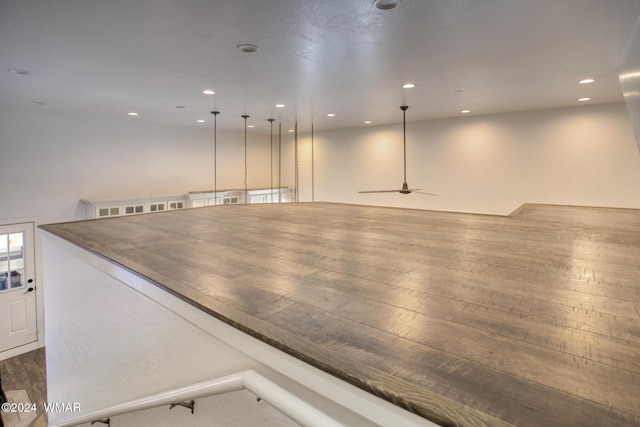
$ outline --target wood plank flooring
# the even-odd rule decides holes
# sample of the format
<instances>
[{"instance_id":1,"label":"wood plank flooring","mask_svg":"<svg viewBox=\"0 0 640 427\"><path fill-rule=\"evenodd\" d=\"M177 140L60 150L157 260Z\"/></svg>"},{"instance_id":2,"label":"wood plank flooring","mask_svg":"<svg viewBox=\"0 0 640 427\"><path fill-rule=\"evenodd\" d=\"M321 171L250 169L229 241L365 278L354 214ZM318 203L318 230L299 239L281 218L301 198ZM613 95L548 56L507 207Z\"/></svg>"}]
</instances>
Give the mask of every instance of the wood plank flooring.
<instances>
[{"instance_id":1,"label":"wood plank flooring","mask_svg":"<svg viewBox=\"0 0 640 427\"><path fill-rule=\"evenodd\" d=\"M510 217L320 203L224 206L43 226L43 228L134 271L223 321L315 366L387 400L445 426L640 426L640 210L526 205Z\"/></svg>"},{"instance_id":2,"label":"wood plank flooring","mask_svg":"<svg viewBox=\"0 0 640 427\"><path fill-rule=\"evenodd\" d=\"M2 380L2 386L5 391L22 390L26 390L30 398L32 403L36 403L38 416L30 427L46 427L48 424L48 418L42 403L47 402L46 375L46 363L45 348L40 349L23 354L0 362L0 372Z\"/></svg>"}]
</instances>

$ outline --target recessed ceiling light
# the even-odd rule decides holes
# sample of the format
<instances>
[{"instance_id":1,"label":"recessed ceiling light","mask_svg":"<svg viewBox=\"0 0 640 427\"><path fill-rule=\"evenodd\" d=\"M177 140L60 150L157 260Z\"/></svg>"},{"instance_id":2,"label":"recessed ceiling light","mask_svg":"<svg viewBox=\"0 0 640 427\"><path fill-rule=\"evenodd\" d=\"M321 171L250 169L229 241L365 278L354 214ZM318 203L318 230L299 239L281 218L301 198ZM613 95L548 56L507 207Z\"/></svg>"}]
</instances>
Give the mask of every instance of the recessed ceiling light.
<instances>
[{"instance_id":1,"label":"recessed ceiling light","mask_svg":"<svg viewBox=\"0 0 640 427\"><path fill-rule=\"evenodd\" d=\"M373 5L376 9L383 10L390 10L396 8L399 4L399 0L375 0L373 1Z\"/></svg>"},{"instance_id":2,"label":"recessed ceiling light","mask_svg":"<svg viewBox=\"0 0 640 427\"><path fill-rule=\"evenodd\" d=\"M579 98L578 101L581 102L585 102L591 100L591 98L587 97L582 97L584 98Z\"/></svg>"},{"instance_id":3,"label":"recessed ceiling light","mask_svg":"<svg viewBox=\"0 0 640 427\"><path fill-rule=\"evenodd\" d=\"M402 85L402 88L406 89L415 88L416 85L412 83L406 83Z\"/></svg>"},{"instance_id":4,"label":"recessed ceiling light","mask_svg":"<svg viewBox=\"0 0 640 427\"><path fill-rule=\"evenodd\" d=\"M258 49L259 48L255 45L251 44L239 44L238 46L237 44L237 49L245 53L253 53L257 51Z\"/></svg>"},{"instance_id":5,"label":"recessed ceiling light","mask_svg":"<svg viewBox=\"0 0 640 427\"><path fill-rule=\"evenodd\" d=\"M465 114L470 113L470 110L462 110L461 113Z\"/></svg>"},{"instance_id":6,"label":"recessed ceiling light","mask_svg":"<svg viewBox=\"0 0 640 427\"><path fill-rule=\"evenodd\" d=\"M205 123L205 120L201 119L199 119L198 118L197 123Z\"/></svg>"},{"instance_id":7,"label":"recessed ceiling light","mask_svg":"<svg viewBox=\"0 0 640 427\"><path fill-rule=\"evenodd\" d=\"M202 94L210 95L215 94L215 91L208 89L207 90L203 90Z\"/></svg>"},{"instance_id":8,"label":"recessed ceiling light","mask_svg":"<svg viewBox=\"0 0 640 427\"><path fill-rule=\"evenodd\" d=\"M369 120L366 121L364 121L364 124L370 124L373 122Z\"/></svg>"},{"instance_id":9,"label":"recessed ceiling light","mask_svg":"<svg viewBox=\"0 0 640 427\"><path fill-rule=\"evenodd\" d=\"M285 106L285 104L276 104L275 106L278 108L284 108Z\"/></svg>"},{"instance_id":10,"label":"recessed ceiling light","mask_svg":"<svg viewBox=\"0 0 640 427\"><path fill-rule=\"evenodd\" d=\"M32 105L41 106L47 105L43 102L39 101L30 101L31 106Z\"/></svg>"},{"instance_id":11,"label":"recessed ceiling light","mask_svg":"<svg viewBox=\"0 0 640 427\"><path fill-rule=\"evenodd\" d=\"M294 132L294 129L289 129L288 132L292 132L290 133Z\"/></svg>"},{"instance_id":12,"label":"recessed ceiling light","mask_svg":"<svg viewBox=\"0 0 640 427\"><path fill-rule=\"evenodd\" d=\"M328 113L327 116L330 117L334 117L337 116L333 113Z\"/></svg>"},{"instance_id":13,"label":"recessed ceiling light","mask_svg":"<svg viewBox=\"0 0 640 427\"><path fill-rule=\"evenodd\" d=\"M138 113L136 112L131 112L127 113L129 116L138 116Z\"/></svg>"},{"instance_id":14,"label":"recessed ceiling light","mask_svg":"<svg viewBox=\"0 0 640 427\"><path fill-rule=\"evenodd\" d=\"M256 126L254 125L249 125L246 127L250 128L254 128Z\"/></svg>"},{"instance_id":15,"label":"recessed ceiling light","mask_svg":"<svg viewBox=\"0 0 640 427\"><path fill-rule=\"evenodd\" d=\"M587 84L595 82L595 79L591 78L587 78L579 81L580 84Z\"/></svg>"},{"instance_id":16,"label":"recessed ceiling light","mask_svg":"<svg viewBox=\"0 0 640 427\"><path fill-rule=\"evenodd\" d=\"M178 109L184 109L187 107L180 105L179 105L174 108Z\"/></svg>"},{"instance_id":17,"label":"recessed ceiling light","mask_svg":"<svg viewBox=\"0 0 640 427\"><path fill-rule=\"evenodd\" d=\"M20 75L28 75L32 73L28 70L24 69L19 69L11 68L13 69L8 69L9 72L13 74Z\"/></svg>"}]
</instances>

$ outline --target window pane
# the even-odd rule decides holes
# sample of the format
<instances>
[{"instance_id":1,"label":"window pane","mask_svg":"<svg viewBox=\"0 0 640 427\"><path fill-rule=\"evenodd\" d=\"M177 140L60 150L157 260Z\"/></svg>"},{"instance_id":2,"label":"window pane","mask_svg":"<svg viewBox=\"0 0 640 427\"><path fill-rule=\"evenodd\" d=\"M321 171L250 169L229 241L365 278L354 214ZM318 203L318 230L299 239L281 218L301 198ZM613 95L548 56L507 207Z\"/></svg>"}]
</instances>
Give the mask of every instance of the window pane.
<instances>
[{"instance_id":1,"label":"window pane","mask_svg":"<svg viewBox=\"0 0 640 427\"><path fill-rule=\"evenodd\" d=\"M0 291L8 289L22 286L24 279L24 267L25 263L24 256L24 233L20 233L4 234L0 236Z\"/></svg>"},{"instance_id":2,"label":"window pane","mask_svg":"<svg viewBox=\"0 0 640 427\"><path fill-rule=\"evenodd\" d=\"M8 270L9 242L8 244L9 235L5 234L1 234L0 237L0 291L6 290L9 286L7 278L8 278Z\"/></svg>"}]
</instances>

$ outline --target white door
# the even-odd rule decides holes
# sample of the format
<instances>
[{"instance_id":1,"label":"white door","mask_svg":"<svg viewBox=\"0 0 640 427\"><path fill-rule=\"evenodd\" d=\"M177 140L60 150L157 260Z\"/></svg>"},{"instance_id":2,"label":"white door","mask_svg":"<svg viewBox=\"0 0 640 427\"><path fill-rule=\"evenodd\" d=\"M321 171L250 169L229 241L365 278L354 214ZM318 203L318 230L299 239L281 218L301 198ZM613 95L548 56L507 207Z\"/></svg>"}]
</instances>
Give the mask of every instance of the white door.
<instances>
[{"instance_id":1,"label":"white door","mask_svg":"<svg viewBox=\"0 0 640 427\"><path fill-rule=\"evenodd\" d=\"M0 226L0 352L33 342L37 341L35 284L34 279L35 267L34 252L34 223L23 223L22 224L6 225Z\"/></svg>"}]
</instances>

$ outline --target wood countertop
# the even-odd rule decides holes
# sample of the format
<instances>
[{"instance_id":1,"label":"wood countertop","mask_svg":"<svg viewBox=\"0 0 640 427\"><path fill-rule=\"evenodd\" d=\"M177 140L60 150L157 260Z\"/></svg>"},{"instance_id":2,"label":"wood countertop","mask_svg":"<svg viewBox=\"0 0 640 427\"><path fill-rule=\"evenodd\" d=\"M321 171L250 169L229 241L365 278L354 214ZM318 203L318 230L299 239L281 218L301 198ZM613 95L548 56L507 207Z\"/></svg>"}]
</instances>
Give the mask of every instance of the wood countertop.
<instances>
[{"instance_id":1,"label":"wood countertop","mask_svg":"<svg viewBox=\"0 0 640 427\"><path fill-rule=\"evenodd\" d=\"M131 270L213 316L277 348L358 387L443 426L640 426L640 210L527 205L509 217L323 203L285 203L262 205L230 205L48 225L41 228Z\"/></svg>"}]
</instances>

